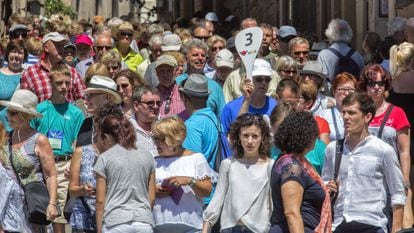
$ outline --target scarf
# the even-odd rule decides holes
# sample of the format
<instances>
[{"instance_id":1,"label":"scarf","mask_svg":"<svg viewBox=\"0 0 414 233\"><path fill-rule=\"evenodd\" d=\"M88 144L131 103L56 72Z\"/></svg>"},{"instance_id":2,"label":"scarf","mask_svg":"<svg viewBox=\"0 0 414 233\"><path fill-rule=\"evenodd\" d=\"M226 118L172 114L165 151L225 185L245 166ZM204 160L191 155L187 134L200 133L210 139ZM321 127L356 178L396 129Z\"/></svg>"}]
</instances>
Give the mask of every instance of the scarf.
<instances>
[{"instance_id":1,"label":"scarf","mask_svg":"<svg viewBox=\"0 0 414 233\"><path fill-rule=\"evenodd\" d=\"M321 186L325 193L325 199L322 206L320 217L320 222L316 228L314 229L315 233L332 233L332 214L330 196L328 190L323 182L321 178L309 161L306 158L302 157L298 157L291 154L285 154L278 160L280 160L286 157L293 157L300 163L311 178L317 183Z\"/></svg>"}]
</instances>

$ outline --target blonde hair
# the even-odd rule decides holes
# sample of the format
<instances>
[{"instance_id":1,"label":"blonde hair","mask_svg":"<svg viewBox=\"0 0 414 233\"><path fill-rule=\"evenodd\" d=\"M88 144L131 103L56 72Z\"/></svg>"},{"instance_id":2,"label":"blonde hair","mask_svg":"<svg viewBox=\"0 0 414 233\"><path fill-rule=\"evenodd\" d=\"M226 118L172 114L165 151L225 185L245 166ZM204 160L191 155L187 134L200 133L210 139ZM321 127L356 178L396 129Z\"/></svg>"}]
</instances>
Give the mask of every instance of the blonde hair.
<instances>
[{"instance_id":1,"label":"blonde hair","mask_svg":"<svg viewBox=\"0 0 414 233\"><path fill-rule=\"evenodd\" d=\"M174 117L166 117L154 123L153 122L152 129L153 137L165 142L168 146L181 146L186 136L186 128L184 123L180 118Z\"/></svg>"},{"instance_id":2,"label":"blonde hair","mask_svg":"<svg viewBox=\"0 0 414 233\"><path fill-rule=\"evenodd\" d=\"M219 41L223 43L224 47L226 47L226 39L218 35L214 35L210 37L207 40L207 45L211 48L215 43L219 42Z\"/></svg>"},{"instance_id":3,"label":"blonde hair","mask_svg":"<svg viewBox=\"0 0 414 233\"><path fill-rule=\"evenodd\" d=\"M107 77L111 77L110 76L107 66L102 63L95 63L88 67L85 74L84 81L84 82L87 87L93 75L99 75Z\"/></svg>"},{"instance_id":4,"label":"blonde hair","mask_svg":"<svg viewBox=\"0 0 414 233\"><path fill-rule=\"evenodd\" d=\"M172 56L176 59L177 63L183 63L181 64L185 63L186 60L185 59L184 54L180 53L182 52L174 51L169 51L162 53L166 55L170 55Z\"/></svg>"},{"instance_id":5,"label":"blonde hair","mask_svg":"<svg viewBox=\"0 0 414 233\"><path fill-rule=\"evenodd\" d=\"M178 35L183 43L184 44L193 38L192 37L190 30L186 28L178 28L173 32Z\"/></svg>"},{"instance_id":6,"label":"blonde hair","mask_svg":"<svg viewBox=\"0 0 414 233\"><path fill-rule=\"evenodd\" d=\"M59 64L56 66L51 68L49 77L50 77L51 80L54 80L54 78L60 75L65 75L63 76L71 77L71 73L69 68L64 64Z\"/></svg>"},{"instance_id":7,"label":"blonde hair","mask_svg":"<svg viewBox=\"0 0 414 233\"><path fill-rule=\"evenodd\" d=\"M298 66L297 61L293 58L287 55L284 55L280 57L276 63L276 67L275 67L277 72L279 72L284 69L289 68L295 68L293 69L298 70Z\"/></svg>"},{"instance_id":8,"label":"blonde hair","mask_svg":"<svg viewBox=\"0 0 414 233\"><path fill-rule=\"evenodd\" d=\"M318 91L317 87L312 81L308 80L305 80L300 83L301 96L302 95L305 101L306 102L310 101L309 100L315 101L317 97Z\"/></svg>"},{"instance_id":9,"label":"blonde hair","mask_svg":"<svg viewBox=\"0 0 414 233\"><path fill-rule=\"evenodd\" d=\"M26 41L25 43L25 47L27 48L28 53L32 54L36 56L40 56L42 54L43 50L43 45L41 40L37 38L33 37L29 37Z\"/></svg>"},{"instance_id":10,"label":"blonde hair","mask_svg":"<svg viewBox=\"0 0 414 233\"><path fill-rule=\"evenodd\" d=\"M122 63L122 59L119 53L113 50L109 50L102 56L101 61L101 62L107 66L111 63L114 62L116 62L121 68Z\"/></svg>"},{"instance_id":11,"label":"blonde hair","mask_svg":"<svg viewBox=\"0 0 414 233\"><path fill-rule=\"evenodd\" d=\"M404 42L399 45L393 45L390 49L390 72L392 76L392 78L394 78L400 74L401 72L408 71L413 69L414 51L414 44L408 43L409 42Z\"/></svg>"}]
</instances>

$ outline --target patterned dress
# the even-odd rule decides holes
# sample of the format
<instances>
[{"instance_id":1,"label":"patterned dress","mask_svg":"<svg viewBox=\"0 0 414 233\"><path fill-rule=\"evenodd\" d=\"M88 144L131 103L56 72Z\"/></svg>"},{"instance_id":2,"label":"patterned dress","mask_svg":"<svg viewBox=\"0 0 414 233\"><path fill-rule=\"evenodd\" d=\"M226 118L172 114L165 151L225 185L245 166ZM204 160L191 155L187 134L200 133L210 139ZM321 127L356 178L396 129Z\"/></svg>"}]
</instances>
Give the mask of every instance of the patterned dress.
<instances>
[{"instance_id":1,"label":"patterned dress","mask_svg":"<svg viewBox=\"0 0 414 233\"><path fill-rule=\"evenodd\" d=\"M74 231L87 231L96 230L95 209L95 205L96 201L95 196L83 196L84 203L82 201L80 198L77 198L75 205L74 205L72 214L70 219L70 223ZM96 178L93 171L93 167L98 156L97 152L92 145L82 146L82 157L80 163L80 185L91 184L96 190ZM88 206L86 207L84 202Z\"/></svg>"},{"instance_id":2,"label":"patterned dress","mask_svg":"<svg viewBox=\"0 0 414 233\"><path fill-rule=\"evenodd\" d=\"M41 134L35 133L26 140L20 148L16 148L12 150L13 156L13 164L20 179L23 186L29 183L36 181L44 182L43 175L41 171L41 167L39 159L35 152L36 142L37 137ZM7 143L3 148L4 153L0 153L0 162L6 170L9 176L17 183L18 183L15 172L14 172L9 159L9 149ZM27 217L25 223L23 223L21 232L45 232L45 227L43 226L33 224L27 225ZM27 207L24 200L24 192L20 187L21 197L24 204L23 208L25 213L27 213Z\"/></svg>"}]
</instances>

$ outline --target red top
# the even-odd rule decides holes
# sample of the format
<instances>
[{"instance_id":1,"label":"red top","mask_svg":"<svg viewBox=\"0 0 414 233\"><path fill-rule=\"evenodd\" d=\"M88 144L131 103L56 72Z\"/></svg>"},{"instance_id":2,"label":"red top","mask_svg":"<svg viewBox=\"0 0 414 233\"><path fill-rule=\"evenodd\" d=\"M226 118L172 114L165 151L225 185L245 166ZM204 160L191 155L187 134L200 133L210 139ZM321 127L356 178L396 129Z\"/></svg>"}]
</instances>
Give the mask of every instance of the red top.
<instances>
[{"instance_id":1,"label":"red top","mask_svg":"<svg viewBox=\"0 0 414 233\"><path fill-rule=\"evenodd\" d=\"M328 122L323 118L318 116L314 116L315 121L316 120L318 127L319 131L319 135L324 134L322 133L326 133L330 134L330 130Z\"/></svg>"}]
</instances>

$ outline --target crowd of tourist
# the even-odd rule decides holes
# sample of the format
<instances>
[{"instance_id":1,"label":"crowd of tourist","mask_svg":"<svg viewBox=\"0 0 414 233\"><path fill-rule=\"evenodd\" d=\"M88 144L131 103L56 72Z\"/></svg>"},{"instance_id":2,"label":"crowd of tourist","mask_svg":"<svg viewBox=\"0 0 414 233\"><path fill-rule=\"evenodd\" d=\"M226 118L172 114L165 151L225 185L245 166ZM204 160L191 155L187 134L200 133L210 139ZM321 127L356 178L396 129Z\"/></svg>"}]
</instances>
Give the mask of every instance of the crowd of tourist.
<instances>
[{"instance_id":1,"label":"crowd of tourist","mask_svg":"<svg viewBox=\"0 0 414 233\"><path fill-rule=\"evenodd\" d=\"M239 19L233 16L221 21L213 11L190 20L180 18L170 25L163 23L139 24L124 17L107 19L96 15L91 23L85 20L76 22L65 16L55 14L52 18L11 16L0 44L0 179L0 233L65 232L69 226L72 233L199 232L281 233L328 232L382 233L413 232L411 156L414 152L411 126L414 122L414 41L414 18L390 18L388 36L383 39L375 32L366 32L361 52L352 47L353 31L346 20L332 19L325 32L326 39L304 34L289 25L276 26L258 22L253 18ZM238 32L249 27L259 27L264 35L257 58L253 61L252 79L246 77L246 69L236 49L235 38ZM42 185L48 197L47 206L38 206L43 212L33 214L32 196L46 194L28 189L34 185ZM47 223L34 220L43 215Z\"/></svg>"}]
</instances>

